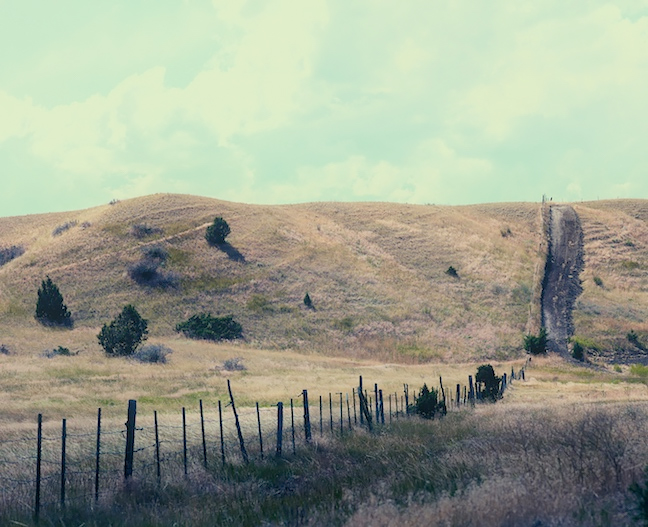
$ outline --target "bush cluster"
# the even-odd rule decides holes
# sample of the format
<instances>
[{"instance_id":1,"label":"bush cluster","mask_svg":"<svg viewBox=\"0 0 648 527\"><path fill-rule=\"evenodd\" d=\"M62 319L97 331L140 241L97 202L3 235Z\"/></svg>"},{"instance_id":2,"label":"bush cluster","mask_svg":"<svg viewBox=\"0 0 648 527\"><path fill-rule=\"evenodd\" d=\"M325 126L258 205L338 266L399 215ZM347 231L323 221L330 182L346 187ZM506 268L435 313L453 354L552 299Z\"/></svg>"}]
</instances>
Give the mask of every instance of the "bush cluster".
<instances>
[{"instance_id":1,"label":"bush cluster","mask_svg":"<svg viewBox=\"0 0 648 527\"><path fill-rule=\"evenodd\" d=\"M104 324L101 331L97 336L99 343L104 349L107 354L117 356L128 356L133 354L142 341L146 340L148 334L147 325L147 320L143 319L133 305L126 305L121 312L110 324Z\"/></svg>"},{"instance_id":2,"label":"bush cluster","mask_svg":"<svg viewBox=\"0 0 648 527\"><path fill-rule=\"evenodd\" d=\"M535 355L542 354L546 352L546 346L547 338L546 329L542 327L538 335L533 335L529 334L524 337L524 349L529 353Z\"/></svg>"},{"instance_id":3,"label":"bush cluster","mask_svg":"<svg viewBox=\"0 0 648 527\"><path fill-rule=\"evenodd\" d=\"M13 245L9 247L0 248L0 266L4 265L14 259L24 254L25 250L22 246Z\"/></svg>"},{"instance_id":4,"label":"bush cluster","mask_svg":"<svg viewBox=\"0 0 648 527\"><path fill-rule=\"evenodd\" d=\"M129 275L137 284L150 287L171 287L176 285L178 281L178 277L175 273L163 271L159 268L163 267L169 257L168 251L160 246L149 246L142 249L143 259L130 266L128 271Z\"/></svg>"},{"instance_id":5,"label":"bush cluster","mask_svg":"<svg viewBox=\"0 0 648 527\"><path fill-rule=\"evenodd\" d=\"M71 228L77 225L79 223L75 220L73 220L60 225L59 225L53 229L52 234L55 237L60 235Z\"/></svg>"},{"instance_id":6,"label":"bush cluster","mask_svg":"<svg viewBox=\"0 0 648 527\"><path fill-rule=\"evenodd\" d=\"M71 327L73 323L70 312L63 301L63 297L58 287L53 282L48 275L42 282L38 292L38 298L36 306L35 316L38 321L45 325L54 325Z\"/></svg>"},{"instance_id":7,"label":"bush cluster","mask_svg":"<svg viewBox=\"0 0 648 527\"><path fill-rule=\"evenodd\" d=\"M244 371L248 368L243 364L243 359L240 357L236 357L228 359L223 362L223 369L227 371Z\"/></svg>"},{"instance_id":8,"label":"bush cluster","mask_svg":"<svg viewBox=\"0 0 648 527\"><path fill-rule=\"evenodd\" d=\"M415 397L414 409L415 413L426 419L432 419L436 416L444 415L446 410L443 401L439 401L438 392L435 388L429 389L425 383L420 390L418 396Z\"/></svg>"},{"instance_id":9,"label":"bush cluster","mask_svg":"<svg viewBox=\"0 0 648 527\"><path fill-rule=\"evenodd\" d=\"M477 383L483 385L482 394L482 398L494 402L500 398L500 390L501 378L495 375L495 372L491 364L481 365L478 367L475 379Z\"/></svg>"},{"instance_id":10,"label":"bush cluster","mask_svg":"<svg viewBox=\"0 0 648 527\"><path fill-rule=\"evenodd\" d=\"M180 323L176 326L176 331L181 332L187 337L196 339L217 340L228 340L242 338L242 326L232 318L234 316L214 317L208 313L201 313L192 316L184 322Z\"/></svg>"},{"instance_id":11,"label":"bush cluster","mask_svg":"<svg viewBox=\"0 0 648 527\"><path fill-rule=\"evenodd\" d=\"M59 347L51 350L45 350L42 354L47 358L53 358L57 356L68 356L72 355L69 349L65 347L61 346L57 346Z\"/></svg>"}]
</instances>

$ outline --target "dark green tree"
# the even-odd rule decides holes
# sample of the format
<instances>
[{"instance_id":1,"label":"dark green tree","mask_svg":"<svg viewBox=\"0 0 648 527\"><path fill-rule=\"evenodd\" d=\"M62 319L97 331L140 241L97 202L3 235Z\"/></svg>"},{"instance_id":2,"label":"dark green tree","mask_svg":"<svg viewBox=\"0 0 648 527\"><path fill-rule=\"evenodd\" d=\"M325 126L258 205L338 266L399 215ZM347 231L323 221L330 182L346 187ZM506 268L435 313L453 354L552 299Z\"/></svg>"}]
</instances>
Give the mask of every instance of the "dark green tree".
<instances>
[{"instance_id":1,"label":"dark green tree","mask_svg":"<svg viewBox=\"0 0 648 527\"><path fill-rule=\"evenodd\" d=\"M181 332L187 337L196 339L219 340L228 340L242 338L242 327L231 315L220 317L215 317L208 313L201 313L192 316L187 320L176 325L176 331Z\"/></svg>"},{"instance_id":2,"label":"dark green tree","mask_svg":"<svg viewBox=\"0 0 648 527\"><path fill-rule=\"evenodd\" d=\"M304 305L308 308L311 309L314 307L310 296L308 292L307 292L303 300Z\"/></svg>"},{"instance_id":3,"label":"dark green tree","mask_svg":"<svg viewBox=\"0 0 648 527\"><path fill-rule=\"evenodd\" d=\"M546 353L546 349L547 335L546 330L543 326L540 330L539 335L526 335L524 338L524 347L527 352L535 355L542 354Z\"/></svg>"},{"instance_id":4,"label":"dark green tree","mask_svg":"<svg viewBox=\"0 0 648 527\"><path fill-rule=\"evenodd\" d=\"M482 394L483 398L494 402L499 398L499 393L501 378L496 376L493 367L489 364L485 365L482 365L478 367L475 379L477 383L483 384Z\"/></svg>"},{"instance_id":5,"label":"dark green tree","mask_svg":"<svg viewBox=\"0 0 648 527\"><path fill-rule=\"evenodd\" d=\"M117 356L128 356L134 353L136 349L142 341L146 340L148 334L147 325L147 320L143 319L133 305L126 305L121 312L110 324L104 324L101 331L97 336L99 343L104 349L107 354Z\"/></svg>"},{"instance_id":6,"label":"dark green tree","mask_svg":"<svg viewBox=\"0 0 648 527\"><path fill-rule=\"evenodd\" d=\"M210 245L220 245L225 243L225 238L229 235L231 231L229 226L223 218L219 216L215 218L212 225L208 226L206 230L205 237L207 241Z\"/></svg>"},{"instance_id":7,"label":"dark green tree","mask_svg":"<svg viewBox=\"0 0 648 527\"><path fill-rule=\"evenodd\" d=\"M441 416L444 414L444 406L442 401L439 401L437 390L433 388L430 390L425 383L420 390L418 396L415 397L414 409L417 414L426 419L433 419L437 414Z\"/></svg>"},{"instance_id":8,"label":"dark green tree","mask_svg":"<svg viewBox=\"0 0 648 527\"><path fill-rule=\"evenodd\" d=\"M71 314L64 303L62 294L57 286L56 286L48 275L42 282L41 286L38 291L38 297L35 314L36 319L44 325L72 326Z\"/></svg>"}]
</instances>

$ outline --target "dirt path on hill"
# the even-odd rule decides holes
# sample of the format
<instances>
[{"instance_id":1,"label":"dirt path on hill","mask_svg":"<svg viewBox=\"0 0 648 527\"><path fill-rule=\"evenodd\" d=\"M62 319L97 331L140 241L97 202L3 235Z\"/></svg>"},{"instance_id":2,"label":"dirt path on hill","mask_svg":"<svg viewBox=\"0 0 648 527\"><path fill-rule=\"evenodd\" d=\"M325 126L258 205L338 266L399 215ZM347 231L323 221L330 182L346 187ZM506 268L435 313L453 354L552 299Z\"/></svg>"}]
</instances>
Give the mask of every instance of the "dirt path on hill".
<instances>
[{"instance_id":1,"label":"dirt path on hill","mask_svg":"<svg viewBox=\"0 0 648 527\"><path fill-rule=\"evenodd\" d=\"M552 205L549 210L549 246L541 299L542 311L542 325L547 329L547 347L549 351L566 354L568 339L573 333L572 311L575 301L582 291L579 274L583 266L583 234L579 218L574 209L567 205Z\"/></svg>"}]
</instances>

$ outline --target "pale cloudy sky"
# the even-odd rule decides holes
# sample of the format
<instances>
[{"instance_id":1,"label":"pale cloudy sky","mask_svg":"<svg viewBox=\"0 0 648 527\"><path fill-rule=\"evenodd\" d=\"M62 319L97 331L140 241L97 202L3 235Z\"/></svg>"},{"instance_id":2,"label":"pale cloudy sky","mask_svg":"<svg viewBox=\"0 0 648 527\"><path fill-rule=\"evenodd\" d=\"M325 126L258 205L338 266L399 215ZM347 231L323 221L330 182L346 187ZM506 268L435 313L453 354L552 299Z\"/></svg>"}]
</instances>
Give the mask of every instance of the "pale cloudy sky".
<instances>
[{"instance_id":1,"label":"pale cloudy sky","mask_svg":"<svg viewBox=\"0 0 648 527\"><path fill-rule=\"evenodd\" d=\"M648 0L607 3L590 0L493 1L457 0L114 0L105 3L83 0L0 0L0 216L77 209L154 192L180 192L250 203L285 203L334 200L456 204L499 201L539 201L543 195L568 200L648 196Z\"/></svg>"}]
</instances>

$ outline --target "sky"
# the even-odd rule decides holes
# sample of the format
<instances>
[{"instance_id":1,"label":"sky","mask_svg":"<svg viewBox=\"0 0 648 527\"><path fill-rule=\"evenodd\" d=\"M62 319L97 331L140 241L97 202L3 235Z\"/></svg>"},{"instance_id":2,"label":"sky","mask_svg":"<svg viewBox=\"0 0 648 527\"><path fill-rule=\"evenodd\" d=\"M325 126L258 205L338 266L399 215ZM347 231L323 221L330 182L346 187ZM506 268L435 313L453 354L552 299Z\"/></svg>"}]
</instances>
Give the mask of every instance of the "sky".
<instances>
[{"instance_id":1,"label":"sky","mask_svg":"<svg viewBox=\"0 0 648 527\"><path fill-rule=\"evenodd\" d=\"M121 199L161 192L194 194L238 202L266 204L320 201L378 201L447 204L541 200L543 195L562 201L648 197L648 0L605 2L586 0L528 2L455 0L114 0L105 3L78 0L0 0L0 216L83 209Z\"/></svg>"}]
</instances>

